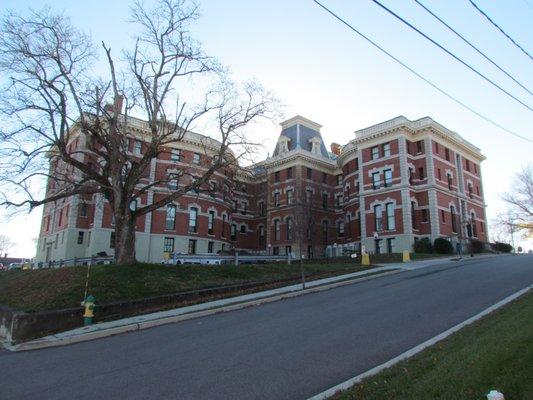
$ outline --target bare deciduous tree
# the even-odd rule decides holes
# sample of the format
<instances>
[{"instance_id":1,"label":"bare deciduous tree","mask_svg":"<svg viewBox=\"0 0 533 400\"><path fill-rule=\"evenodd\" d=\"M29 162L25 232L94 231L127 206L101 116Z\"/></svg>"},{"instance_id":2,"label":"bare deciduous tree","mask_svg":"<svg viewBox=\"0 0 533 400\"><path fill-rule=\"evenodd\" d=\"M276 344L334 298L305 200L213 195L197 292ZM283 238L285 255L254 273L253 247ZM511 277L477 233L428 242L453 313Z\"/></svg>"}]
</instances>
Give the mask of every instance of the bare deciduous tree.
<instances>
[{"instance_id":1,"label":"bare deciduous tree","mask_svg":"<svg viewBox=\"0 0 533 400\"><path fill-rule=\"evenodd\" d=\"M88 196L103 196L110 206L115 219L115 256L118 263L135 262L135 219L168 204L187 193L212 190L210 179L216 170L238 169L238 162L253 150L254 144L247 139L246 128L261 117L276 117L280 106L273 96L256 83L232 84L215 59L204 54L200 46L189 34L189 26L198 16L197 7L184 0L160 0L154 8L148 9L140 2L133 3L130 21L138 33L131 50L125 50L122 58L116 59L108 46L102 42L101 47L108 70L106 77L96 77L91 67L97 60L98 50L88 36L75 29L67 18L46 10L22 16L9 13L3 19L0 30L0 70L8 76L0 106L0 116L2 120L0 152L0 203L8 207L27 207L31 209L75 195ZM147 183L142 180L154 159L184 140L201 120L216 128L214 140L205 143L206 162L201 167L203 174L186 166L178 168L164 178ZM142 207L130 206L138 197L170 181L175 183L175 190ZM178 90L193 79L200 80L207 87L197 101L185 101ZM131 150L132 140L139 140L139 134L132 134L131 124L139 121L138 116L143 123L142 154L134 154ZM72 148L74 136L81 137L86 146Z\"/></svg>"},{"instance_id":2,"label":"bare deciduous tree","mask_svg":"<svg viewBox=\"0 0 533 400\"><path fill-rule=\"evenodd\" d=\"M5 235L0 234L0 257L7 256L7 253L15 244Z\"/></svg>"},{"instance_id":3,"label":"bare deciduous tree","mask_svg":"<svg viewBox=\"0 0 533 400\"><path fill-rule=\"evenodd\" d=\"M533 237L533 165L529 165L516 174L512 186L512 190L503 194L501 197L506 203L508 207L508 211L504 216L499 218L501 223L510 227L517 232L521 232L527 237Z\"/></svg>"}]
</instances>

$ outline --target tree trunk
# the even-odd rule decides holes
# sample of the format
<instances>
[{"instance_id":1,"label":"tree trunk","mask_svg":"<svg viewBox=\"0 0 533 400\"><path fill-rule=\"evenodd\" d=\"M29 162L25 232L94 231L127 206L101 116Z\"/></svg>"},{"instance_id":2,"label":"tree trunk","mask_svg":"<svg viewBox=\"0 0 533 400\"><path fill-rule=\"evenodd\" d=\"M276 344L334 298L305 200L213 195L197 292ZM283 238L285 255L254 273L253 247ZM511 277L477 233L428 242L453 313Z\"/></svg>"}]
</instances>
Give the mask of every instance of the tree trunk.
<instances>
[{"instance_id":1,"label":"tree trunk","mask_svg":"<svg viewBox=\"0 0 533 400\"><path fill-rule=\"evenodd\" d=\"M136 263L135 252L135 222L133 218L131 218L131 213L126 208L125 212L125 216L115 217L116 222L115 233L115 260L118 265L125 265Z\"/></svg>"}]
</instances>

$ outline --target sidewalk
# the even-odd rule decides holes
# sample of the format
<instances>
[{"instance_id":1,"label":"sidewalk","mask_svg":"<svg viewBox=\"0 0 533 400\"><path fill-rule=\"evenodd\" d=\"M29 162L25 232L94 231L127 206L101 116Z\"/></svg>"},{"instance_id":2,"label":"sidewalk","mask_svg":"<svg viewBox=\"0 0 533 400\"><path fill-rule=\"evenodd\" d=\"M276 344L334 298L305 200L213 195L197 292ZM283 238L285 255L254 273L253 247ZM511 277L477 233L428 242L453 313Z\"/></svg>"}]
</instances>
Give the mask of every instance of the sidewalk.
<instances>
[{"instance_id":1,"label":"sidewalk","mask_svg":"<svg viewBox=\"0 0 533 400\"><path fill-rule=\"evenodd\" d=\"M505 254L478 254L471 258L469 254L463 254L463 258L460 258L456 255L445 257L423 260L412 261L404 263L396 263L374 264L381 267L387 267L398 268L404 270L414 270L427 267L436 266L448 263L451 261L465 261L476 260L501 256Z\"/></svg>"},{"instance_id":2,"label":"sidewalk","mask_svg":"<svg viewBox=\"0 0 533 400\"><path fill-rule=\"evenodd\" d=\"M389 265L353 273L306 282L306 289L302 290L302 284L297 284L250 294L233 297L169 310L112 321L100 323L63 332L15 345L4 344L5 348L12 351L23 351L71 344L149 328L157 326L205 316L216 313L240 309L252 306L329 289L387 275L402 272L396 267Z\"/></svg>"}]
</instances>

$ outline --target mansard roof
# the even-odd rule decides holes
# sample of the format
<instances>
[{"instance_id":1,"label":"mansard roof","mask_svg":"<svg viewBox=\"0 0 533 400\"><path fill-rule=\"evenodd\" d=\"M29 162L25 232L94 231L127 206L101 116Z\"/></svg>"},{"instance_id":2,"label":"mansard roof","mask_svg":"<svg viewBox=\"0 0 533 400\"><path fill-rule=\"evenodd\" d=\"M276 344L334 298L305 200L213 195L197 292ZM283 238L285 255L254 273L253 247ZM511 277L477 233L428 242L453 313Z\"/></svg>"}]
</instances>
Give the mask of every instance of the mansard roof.
<instances>
[{"instance_id":1,"label":"mansard roof","mask_svg":"<svg viewBox=\"0 0 533 400\"><path fill-rule=\"evenodd\" d=\"M310 152L312 151L312 140L316 138L320 144L320 154L324 157L331 158L324 144L320 131L321 125L301 116L298 115L281 123L282 130L279 138L287 138L288 140L287 146L289 151L300 149ZM273 154L274 157L280 155L282 151L280 148L280 141L279 139Z\"/></svg>"}]
</instances>

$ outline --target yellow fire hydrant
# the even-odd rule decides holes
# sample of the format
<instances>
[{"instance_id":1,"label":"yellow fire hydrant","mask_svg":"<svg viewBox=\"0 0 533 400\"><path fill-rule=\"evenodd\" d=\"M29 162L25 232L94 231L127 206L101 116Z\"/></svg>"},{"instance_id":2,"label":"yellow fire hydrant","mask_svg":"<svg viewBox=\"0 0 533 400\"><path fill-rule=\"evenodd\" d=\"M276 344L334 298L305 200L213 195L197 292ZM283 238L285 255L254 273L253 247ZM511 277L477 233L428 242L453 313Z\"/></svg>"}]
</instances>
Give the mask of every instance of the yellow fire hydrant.
<instances>
[{"instance_id":1,"label":"yellow fire hydrant","mask_svg":"<svg viewBox=\"0 0 533 400\"><path fill-rule=\"evenodd\" d=\"M86 307L83 315L84 319L84 324L85 326L90 325L92 324L94 315L95 302L95 298L91 295L90 295L82 302L82 306Z\"/></svg>"}]
</instances>

